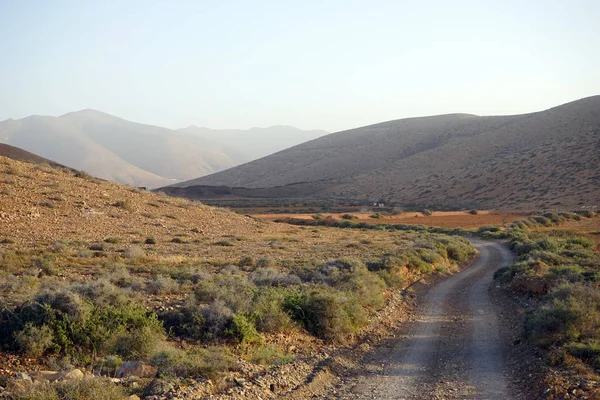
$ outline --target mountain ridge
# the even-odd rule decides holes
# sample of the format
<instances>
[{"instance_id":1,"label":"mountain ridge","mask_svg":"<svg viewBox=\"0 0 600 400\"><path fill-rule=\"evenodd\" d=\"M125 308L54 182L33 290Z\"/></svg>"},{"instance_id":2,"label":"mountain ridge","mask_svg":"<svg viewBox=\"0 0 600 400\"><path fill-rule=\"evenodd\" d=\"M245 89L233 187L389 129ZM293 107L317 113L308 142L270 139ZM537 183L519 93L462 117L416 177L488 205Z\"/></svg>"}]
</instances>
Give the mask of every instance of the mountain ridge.
<instances>
[{"instance_id":1,"label":"mountain ridge","mask_svg":"<svg viewBox=\"0 0 600 400\"><path fill-rule=\"evenodd\" d=\"M273 149L270 143L253 145L252 151L245 149L244 143L251 141L251 137L242 137L230 142L219 141L219 131L206 129L202 137L182 130L175 130L131 121L90 108L67 113L57 117L33 115L20 119L10 119L0 122L0 142L15 146L76 169L85 171L97 177L135 186L157 187L219 171L254 159L254 151L269 151ZM301 141L304 137L288 137L274 144L278 151L285 146L286 141ZM252 135L268 137L276 127L259 128ZM299 132L314 132L297 130Z\"/></svg>"},{"instance_id":2,"label":"mountain ridge","mask_svg":"<svg viewBox=\"0 0 600 400\"><path fill-rule=\"evenodd\" d=\"M234 168L194 180L175 184L178 194L194 198L194 188L217 186L267 190L272 198L278 198L276 188L288 188L293 184L300 184L306 189L300 192L309 198L334 201L382 201L401 205L412 204L459 207L500 208L516 208L574 207L597 201L600 195L598 182L600 167L596 153L600 147L600 96L593 96L537 112L508 116L475 116L471 114L450 114L394 120L331 134ZM557 177L564 179L561 186L555 182Z\"/></svg>"}]
</instances>

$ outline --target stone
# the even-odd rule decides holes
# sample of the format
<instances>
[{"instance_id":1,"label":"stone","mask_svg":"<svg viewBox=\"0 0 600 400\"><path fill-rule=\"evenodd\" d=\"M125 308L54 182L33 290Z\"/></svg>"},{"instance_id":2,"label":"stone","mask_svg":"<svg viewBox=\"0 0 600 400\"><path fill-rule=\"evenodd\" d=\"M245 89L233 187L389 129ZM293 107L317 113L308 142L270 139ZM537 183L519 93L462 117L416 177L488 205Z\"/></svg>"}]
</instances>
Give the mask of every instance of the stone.
<instances>
[{"instance_id":1,"label":"stone","mask_svg":"<svg viewBox=\"0 0 600 400\"><path fill-rule=\"evenodd\" d=\"M25 381L32 382L32 378L26 373L20 372L22 373L17 373L14 378L16 380L20 380Z\"/></svg>"},{"instance_id":2,"label":"stone","mask_svg":"<svg viewBox=\"0 0 600 400\"><path fill-rule=\"evenodd\" d=\"M129 400L141 400L140 397L134 394L133 394L129 396L128 399Z\"/></svg>"},{"instance_id":3,"label":"stone","mask_svg":"<svg viewBox=\"0 0 600 400\"><path fill-rule=\"evenodd\" d=\"M53 382L61 378L61 373L56 371L33 371L28 373L28 374L32 379L33 381L42 382Z\"/></svg>"},{"instance_id":4,"label":"stone","mask_svg":"<svg viewBox=\"0 0 600 400\"><path fill-rule=\"evenodd\" d=\"M118 370L117 373L117 378L137 377L140 378L154 378L158 373L158 368L152 365L145 363L141 361L133 361L124 363Z\"/></svg>"},{"instance_id":5,"label":"stone","mask_svg":"<svg viewBox=\"0 0 600 400\"><path fill-rule=\"evenodd\" d=\"M143 391L143 397L145 398L149 396L162 396L169 392L174 388L172 384L163 380L158 379L154 379Z\"/></svg>"},{"instance_id":6,"label":"stone","mask_svg":"<svg viewBox=\"0 0 600 400\"><path fill-rule=\"evenodd\" d=\"M68 372L67 372L62 375L62 379L69 380L74 380L83 379L84 377L84 373L79 369L74 369Z\"/></svg>"}]
</instances>

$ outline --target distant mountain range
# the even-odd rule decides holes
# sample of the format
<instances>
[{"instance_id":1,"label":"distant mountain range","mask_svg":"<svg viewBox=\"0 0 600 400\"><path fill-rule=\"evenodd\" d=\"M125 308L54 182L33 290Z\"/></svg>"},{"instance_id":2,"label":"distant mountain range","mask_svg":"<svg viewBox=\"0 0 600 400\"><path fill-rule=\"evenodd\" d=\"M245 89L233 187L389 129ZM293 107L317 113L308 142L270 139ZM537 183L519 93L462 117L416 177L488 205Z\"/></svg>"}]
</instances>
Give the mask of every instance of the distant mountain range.
<instances>
[{"instance_id":1,"label":"distant mountain range","mask_svg":"<svg viewBox=\"0 0 600 400\"><path fill-rule=\"evenodd\" d=\"M544 111L512 116L479 116L467 114L454 114L396 120L327 135L249 163L211 175L180 183L164 189L173 194L194 198L232 198L315 199L346 203L358 201L451 208L535 209L544 208L575 208L588 205L597 205L600 201L600 95L576 101Z\"/></svg>"},{"instance_id":2,"label":"distant mountain range","mask_svg":"<svg viewBox=\"0 0 600 400\"><path fill-rule=\"evenodd\" d=\"M192 126L179 130L175 130L132 122L94 110L82 110L57 117L33 116L18 120L0 121L0 142L14 146L75 169L83 170L96 177L136 186L145 186L153 188L217 172L326 134L326 131L305 131L288 126L275 126L268 128L254 128L247 130L216 130Z\"/></svg>"}]
</instances>

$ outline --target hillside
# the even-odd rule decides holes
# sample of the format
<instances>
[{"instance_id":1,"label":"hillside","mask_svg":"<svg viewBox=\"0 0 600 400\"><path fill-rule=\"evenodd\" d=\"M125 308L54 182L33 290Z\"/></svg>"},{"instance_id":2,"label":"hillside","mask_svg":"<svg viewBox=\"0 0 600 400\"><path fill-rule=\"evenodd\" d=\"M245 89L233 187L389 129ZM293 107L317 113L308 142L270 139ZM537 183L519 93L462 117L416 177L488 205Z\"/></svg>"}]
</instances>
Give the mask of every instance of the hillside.
<instances>
[{"instance_id":1,"label":"hillside","mask_svg":"<svg viewBox=\"0 0 600 400\"><path fill-rule=\"evenodd\" d=\"M454 208L505 208L518 209L575 207L595 204L600 197L600 96L593 96L544 111L515 116L478 116L466 114L455 114L397 120L331 134L241 166L208 176L177 184L165 190L185 196L203 198L203 192L213 197L211 186L224 186L241 198L247 192L249 197L320 199L341 202L357 201Z\"/></svg>"},{"instance_id":2,"label":"hillside","mask_svg":"<svg viewBox=\"0 0 600 400\"><path fill-rule=\"evenodd\" d=\"M267 138L277 131L285 138L274 150L280 150L290 145L300 143L304 137L301 130L294 130L297 135L290 135L288 127L258 128L249 131L252 135L243 135L244 131L239 131L236 140L220 140L221 131L197 128L202 134L195 133L193 129L175 130L132 122L93 110L82 110L57 117L31 116L23 119L0 122L0 142L15 146L76 169L83 170L99 178L137 186L157 187L223 170L254 159L255 154L264 155L274 149L260 139L262 131ZM255 136L259 139L258 146L252 144L247 152L244 147Z\"/></svg>"},{"instance_id":3,"label":"hillside","mask_svg":"<svg viewBox=\"0 0 600 400\"><path fill-rule=\"evenodd\" d=\"M237 150L235 160L240 162L246 162L261 158L279 151L310 140L326 135L328 132L320 130L303 130L290 126L281 125L264 128L252 128L247 130L225 129L220 130L194 126L193 125L186 128L180 129L179 132L190 135L192 137L229 144L231 153Z\"/></svg>"},{"instance_id":4,"label":"hillside","mask_svg":"<svg viewBox=\"0 0 600 400\"><path fill-rule=\"evenodd\" d=\"M0 397L13 398L12 394L26 392L31 399L60 398L51 395L69 383L62 373L85 373L87 379L68 398L125 398L153 384L152 378L160 371L160 378L176 386L168 391L171 398L197 398L238 387L238 382L255 378L267 383L246 388L252 398L268 398L273 386L283 398L305 382L320 362L332 357L321 352L327 343L353 343L360 334L372 340L375 328L380 338L397 324L395 310L402 314L403 307L387 309L390 294L412 281L456 271L458 262L465 262L474 250L465 239L429 232L346 230L322 227L306 228L258 220L222 209L104 181L61 168L23 162L0 156L0 368ZM109 380L124 361L141 361L150 363L155 373L131 380ZM20 381L23 372L37 382L45 376L37 370L51 371L47 379L64 380L43 386ZM86 397L76 393L86 390L98 391ZM375 272L367 266L382 265Z\"/></svg>"},{"instance_id":5,"label":"hillside","mask_svg":"<svg viewBox=\"0 0 600 400\"><path fill-rule=\"evenodd\" d=\"M54 167L65 167L53 161L44 158L16 147L1 143L0 144L0 156L10 158L14 160L37 164L42 165L46 165Z\"/></svg>"}]
</instances>

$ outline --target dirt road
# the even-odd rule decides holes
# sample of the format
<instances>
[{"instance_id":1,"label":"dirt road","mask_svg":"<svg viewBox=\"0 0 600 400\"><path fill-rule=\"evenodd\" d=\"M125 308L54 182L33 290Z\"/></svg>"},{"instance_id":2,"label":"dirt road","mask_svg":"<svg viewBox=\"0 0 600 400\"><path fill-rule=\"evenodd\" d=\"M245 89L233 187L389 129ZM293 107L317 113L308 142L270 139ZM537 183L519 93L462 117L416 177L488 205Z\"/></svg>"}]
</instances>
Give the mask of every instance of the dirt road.
<instances>
[{"instance_id":1,"label":"dirt road","mask_svg":"<svg viewBox=\"0 0 600 400\"><path fill-rule=\"evenodd\" d=\"M429 290L411 321L406 326L405 334L392 340L369 355L365 361L365 373L351 378L335 394L336 398L359 399L517 399L522 398L512 384L503 357L503 347L507 338L501 337L497 312L488 292L495 270L510 263L513 255L505 248L492 242L473 241L480 253L477 261L468 269L436 285Z\"/></svg>"}]
</instances>

